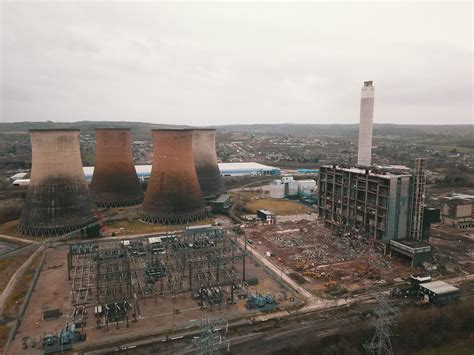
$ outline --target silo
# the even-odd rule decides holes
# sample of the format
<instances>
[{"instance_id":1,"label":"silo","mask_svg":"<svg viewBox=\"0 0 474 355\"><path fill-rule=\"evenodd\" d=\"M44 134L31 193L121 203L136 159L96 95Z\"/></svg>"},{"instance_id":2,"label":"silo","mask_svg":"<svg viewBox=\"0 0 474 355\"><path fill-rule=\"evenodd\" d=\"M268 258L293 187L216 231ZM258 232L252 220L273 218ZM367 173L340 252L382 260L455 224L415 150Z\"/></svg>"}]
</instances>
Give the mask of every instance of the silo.
<instances>
[{"instance_id":1,"label":"silo","mask_svg":"<svg viewBox=\"0 0 474 355\"><path fill-rule=\"evenodd\" d=\"M131 136L131 130L119 128L107 129L96 129L96 156L94 172L90 186L93 198L99 207L118 207L135 205L140 204L143 200L143 191L139 182L133 161L132 155Z\"/></svg>"},{"instance_id":2,"label":"silo","mask_svg":"<svg viewBox=\"0 0 474 355\"><path fill-rule=\"evenodd\" d=\"M157 129L152 131L153 139L153 157L151 177L149 181L140 217L142 221L150 223L175 224L181 224L195 221L204 218L206 214L205 204L195 169L192 150L193 131L188 129Z\"/></svg>"},{"instance_id":3,"label":"silo","mask_svg":"<svg viewBox=\"0 0 474 355\"><path fill-rule=\"evenodd\" d=\"M216 144L215 146L216 133L215 129L193 129L193 154L196 171L202 192L205 198L217 196L224 193L225 189L221 174L218 165L216 153Z\"/></svg>"},{"instance_id":4,"label":"silo","mask_svg":"<svg viewBox=\"0 0 474 355\"><path fill-rule=\"evenodd\" d=\"M79 130L71 129L42 129L38 130L29 130L32 149L32 166L30 183L18 227L18 232L31 235L60 235L83 227L95 221L93 213L93 204L84 174L80 155Z\"/></svg>"}]
</instances>

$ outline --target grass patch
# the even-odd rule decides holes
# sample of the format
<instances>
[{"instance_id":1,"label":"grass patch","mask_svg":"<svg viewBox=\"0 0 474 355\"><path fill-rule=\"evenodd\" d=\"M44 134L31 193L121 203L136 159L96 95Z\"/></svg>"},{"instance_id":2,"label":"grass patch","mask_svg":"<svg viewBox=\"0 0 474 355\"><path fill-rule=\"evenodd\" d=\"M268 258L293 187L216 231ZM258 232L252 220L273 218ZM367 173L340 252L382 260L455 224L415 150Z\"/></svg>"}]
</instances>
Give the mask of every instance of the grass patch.
<instances>
[{"instance_id":1,"label":"grass patch","mask_svg":"<svg viewBox=\"0 0 474 355\"><path fill-rule=\"evenodd\" d=\"M184 225L180 226L176 225L174 226L170 226L158 224L147 224L137 220L130 221L124 220L122 221L118 221L108 222L104 224L106 228L105 233L107 236L114 232L118 235L141 234L165 232L169 230L173 230L185 227ZM212 224L214 223L213 219L208 218L191 224L192 225L199 225Z\"/></svg>"},{"instance_id":2,"label":"grass patch","mask_svg":"<svg viewBox=\"0 0 474 355\"><path fill-rule=\"evenodd\" d=\"M39 267L42 257L42 253L39 253L34 259L31 264L27 271L22 275L18 282L16 286L11 293L5 303L4 311L4 315L16 316L17 312L17 308L19 309L28 290L38 267Z\"/></svg>"},{"instance_id":3,"label":"grass patch","mask_svg":"<svg viewBox=\"0 0 474 355\"><path fill-rule=\"evenodd\" d=\"M16 230L19 220L17 219L18 220L14 220L1 224L0 227L0 234L4 234L8 235L15 236L17 235Z\"/></svg>"},{"instance_id":4,"label":"grass patch","mask_svg":"<svg viewBox=\"0 0 474 355\"><path fill-rule=\"evenodd\" d=\"M454 149L455 149L460 153L472 153L474 152L474 148L468 147L461 147L453 145L438 145L437 148L446 151L451 151Z\"/></svg>"},{"instance_id":5,"label":"grass patch","mask_svg":"<svg viewBox=\"0 0 474 355\"><path fill-rule=\"evenodd\" d=\"M289 200L277 199L258 199L245 202L245 207L253 213L255 213L259 209L266 209L278 215L287 215L300 214L313 211L313 209L298 202Z\"/></svg>"},{"instance_id":6,"label":"grass patch","mask_svg":"<svg viewBox=\"0 0 474 355\"><path fill-rule=\"evenodd\" d=\"M0 291L3 291L10 279L16 271L30 256L32 252L23 255L19 255L8 259L0 260Z\"/></svg>"}]
</instances>

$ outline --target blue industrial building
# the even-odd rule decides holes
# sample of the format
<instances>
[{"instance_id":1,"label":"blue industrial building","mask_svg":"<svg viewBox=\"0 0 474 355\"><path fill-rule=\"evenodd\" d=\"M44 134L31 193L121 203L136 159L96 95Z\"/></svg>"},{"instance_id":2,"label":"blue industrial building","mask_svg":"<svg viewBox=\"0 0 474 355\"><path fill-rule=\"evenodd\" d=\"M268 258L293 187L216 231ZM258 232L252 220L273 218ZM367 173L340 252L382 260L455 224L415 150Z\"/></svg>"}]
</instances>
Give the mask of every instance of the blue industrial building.
<instances>
[{"instance_id":1,"label":"blue industrial building","mask_svg":"<svg viewBox=\"0 0 474 355\"><path fill-rule=\"evenodd\" d=\"M218 164L220 172L222 176L279 176L281 172L280 168L261 164L253 162L244 162L240 163L222 163ZM149 180L151 173L152 165L134 165L137 172L138 178L144 180ZM87 181L90 181L92 178L94 167L84 167L84 173Z\"/></svg>"}]
</instances>

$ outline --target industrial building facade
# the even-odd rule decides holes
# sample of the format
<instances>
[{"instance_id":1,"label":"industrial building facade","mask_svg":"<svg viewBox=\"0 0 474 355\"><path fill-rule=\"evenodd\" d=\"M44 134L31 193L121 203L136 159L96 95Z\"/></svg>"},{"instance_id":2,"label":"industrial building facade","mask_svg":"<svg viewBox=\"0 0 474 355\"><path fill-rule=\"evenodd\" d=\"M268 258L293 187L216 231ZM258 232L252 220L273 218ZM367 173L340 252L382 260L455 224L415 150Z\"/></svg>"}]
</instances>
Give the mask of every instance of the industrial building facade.
<instances>
[{"instance_id":1,"label":"industrial building facade","mask_svg":"<svg viewBox=\"0 0 474 355\"><path fill-rule=\"evenodd\" d=\"M444 225L454 228L461 229L470 229L474 228L474 195L460 194L454 194L442 198L441 211L441 218Z\"/></svg>"},{"instance_id":2,"label":"industrial building facade","mask_svg":"<svg viewBox=\"0 0 474 355\"><path fill-rule=\"evenodd\" d=\"M387 242L393 239L402 239L410 237L412 190L412 175L408 173L393 172L333 165L335 166L322 166L320 170L319 214L328 224L349 226L365 233L377 240Z\"/></svg>"}]
</instances>

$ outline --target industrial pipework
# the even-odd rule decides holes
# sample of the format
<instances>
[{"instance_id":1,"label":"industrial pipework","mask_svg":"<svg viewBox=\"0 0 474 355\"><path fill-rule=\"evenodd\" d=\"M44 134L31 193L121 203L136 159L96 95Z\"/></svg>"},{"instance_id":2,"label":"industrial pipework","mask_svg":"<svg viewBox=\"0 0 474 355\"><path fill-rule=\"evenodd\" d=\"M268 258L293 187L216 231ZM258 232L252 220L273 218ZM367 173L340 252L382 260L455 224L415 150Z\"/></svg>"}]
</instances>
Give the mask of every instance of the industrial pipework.
<instances>
[{"instance_id":1,"label":"industrial pipework","mask_svg":"<svg viewBox=\"0 0 474 355\"><path fill-rule=\"evenodd\" d=\"M59 235L79 229L95 221L93 213L93 204L84 174L80 155L79 130L71 129L36 129L29 131L32 149L32 162L31 177L29 187L17 230L22 234L48 236Z\"/></svg>"},{"instance_id":2,"label":"industrial pipework","mask_svg":"<svg viewBox=\"0 0 474 355\"><path fill-rule=\"evenodd\" d=\"M96 158L94 171L90 187L94 200L99 207L115 207L130 206L140 204L143 200L144 195L133 162L131 140L131 130L127 128L105 128L101 129L96 129Z\"/></svg>"}]
</instances>

